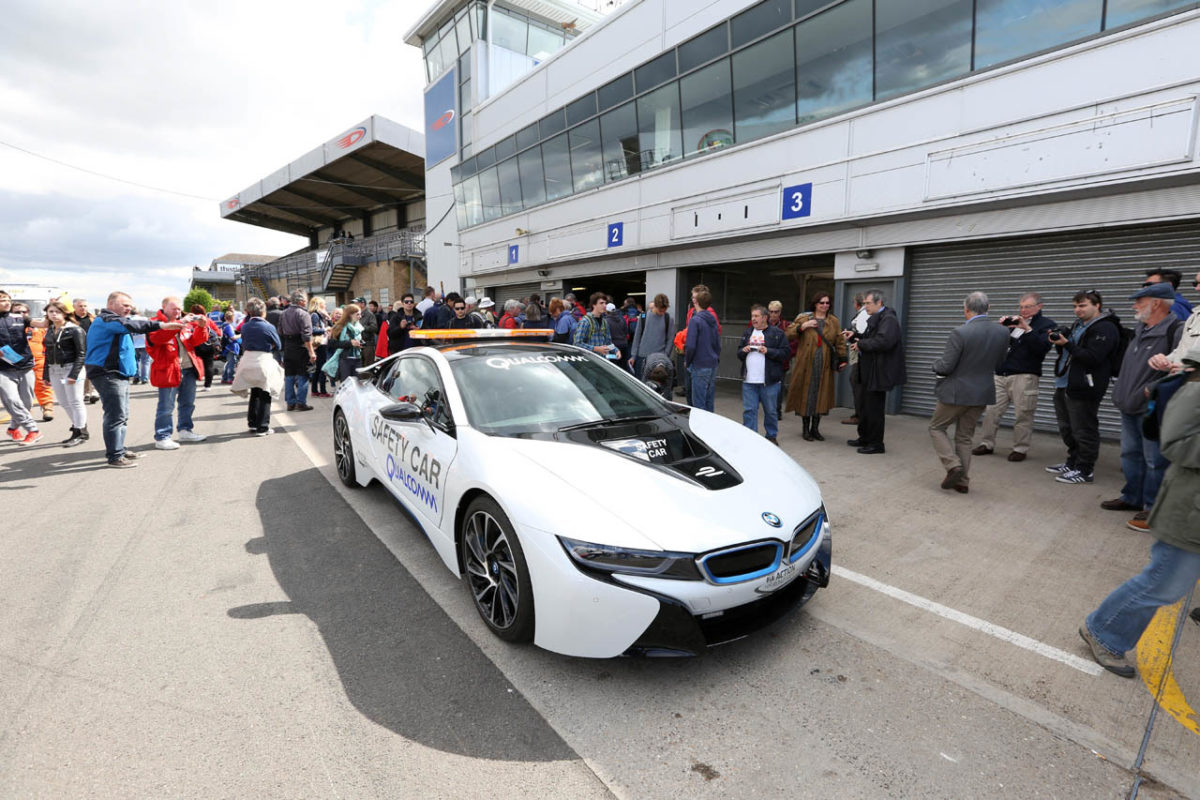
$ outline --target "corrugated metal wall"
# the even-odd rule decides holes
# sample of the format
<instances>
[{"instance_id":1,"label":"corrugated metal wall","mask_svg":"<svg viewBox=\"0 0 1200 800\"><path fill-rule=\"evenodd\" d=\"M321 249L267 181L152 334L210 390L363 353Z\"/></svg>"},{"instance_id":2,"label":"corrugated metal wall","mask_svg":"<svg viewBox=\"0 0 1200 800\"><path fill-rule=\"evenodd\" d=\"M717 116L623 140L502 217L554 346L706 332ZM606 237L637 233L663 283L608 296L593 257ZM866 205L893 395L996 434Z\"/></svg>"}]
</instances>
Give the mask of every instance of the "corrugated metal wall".
<instances>
[{"instance_id":1,"label":"corrugated metal wall","mask_svg":"<svg viewBox=\"0 0 1200 800\"><path fill-rule=\"evenodd\" d=\"M1127 326L1135 325L1129 295L1142 285L1145 269L1156 266L1177 268L1188 278L1200 267L1200 222L1139 226L917 247L911 250L905 343L909 379L902 396L902 411L923 416L930 415L934 406L932 362L941 355L949 330L962 323L962 302L968 292L978 290L988 293L992 316L1016 313L1020 294L1034 290L1044 297L1044 313L1062 325L1074 323L1071 299L1076 291L1096 289ZM1052 399L1054 349L1045 360L1035 424L1039 430L1057 431ZM1100 407L1101 432L1107 437L1120 438L1119 415L1107 397ZM1005 420L1011 425L1011 409Z\"/></svg>"}]
</instances>

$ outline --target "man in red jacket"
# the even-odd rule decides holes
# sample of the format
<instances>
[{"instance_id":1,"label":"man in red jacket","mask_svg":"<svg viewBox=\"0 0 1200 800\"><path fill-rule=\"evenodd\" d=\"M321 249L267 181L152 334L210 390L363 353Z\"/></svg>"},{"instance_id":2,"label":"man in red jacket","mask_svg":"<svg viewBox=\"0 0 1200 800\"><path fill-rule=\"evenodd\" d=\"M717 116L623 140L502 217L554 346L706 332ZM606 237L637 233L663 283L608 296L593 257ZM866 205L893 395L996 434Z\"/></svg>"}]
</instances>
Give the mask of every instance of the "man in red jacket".
<instances>
[{"instance_id":1,"label":"man in red jacket","mask_svg":"<svg viewBox=\"0 0 1200 800\"><path fill-rule=\"evenodd\" d=\"M173 322L182 319L186 326L180 331L159 330L147 333L147 350L153 359L150 376L150 384L158 388L158 401L155 422L155 447L161 450L179 449L179 443L171 438L173 431L178 430L178 441L199 442L207 438L193 431L192 415L194 408L197 382L204 379L204 362L195 352L196 346L208 340L207 319L201 315L182 316L182 301L177 297L166 297L163 301L161 309L153 319L159 322ZM177 426L173 426L173 418L176 405L178 409Z\"/></svg>"}]
</instances>

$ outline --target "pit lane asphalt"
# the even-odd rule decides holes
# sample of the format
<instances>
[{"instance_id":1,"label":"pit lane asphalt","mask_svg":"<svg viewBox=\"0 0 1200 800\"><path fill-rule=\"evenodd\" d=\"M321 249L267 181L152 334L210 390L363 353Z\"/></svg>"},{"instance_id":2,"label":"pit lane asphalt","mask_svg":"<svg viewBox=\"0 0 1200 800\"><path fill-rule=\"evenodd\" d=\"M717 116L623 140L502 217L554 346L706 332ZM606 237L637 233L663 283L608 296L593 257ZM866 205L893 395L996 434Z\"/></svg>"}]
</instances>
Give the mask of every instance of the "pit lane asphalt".
<instances>
[{"instance_id":1,"label":"pit lane asphalt","mask_svg":"<svg viewBox=\"0 0 1200 800\"><path fill-rule=\"evenodd\" d=\"M244 435L244 402L216 389L198 397L197 427L210 441L148 456L135 471L104 470L97 437L74 451L48 445L0 450L0 489L29 522L5 527L2 574L14 576L0 618L0 795L452 796L803 797L1123 797L1151 699L1142 682L1087 674L838 577L802 612L763 634L689 661L581 660L503 644L483 629L464 590L381 487L344 490L329 467L329 401L307 414L275 414L280 435L259 439ZM1106 445L1097 485L1086 487L1056 485L1040 468L1058 457L1062 445L1039 435L1030 462L977 459L968 497L939 491L940 473L921 419L891 417L887 456L860 457L842 443L849 428L826 422L827 443L802 443L794 418L784 422L784 448L819 475L834 522L835 564L1083 657L1077 622L1106 592L1142 565L1147 542L1094 504L1120 486L1115 449ZM1200 796L1198 736L1162 715L1146 763L1157 780L1142 797ZM1175 669L1185 696L1197 697L1200 637L1186 629ZM151 390L135 388L131 443L148 443L154 403ZM737 398L721 394L717 410L740 418ZM65 437L62 416L47 427L49 443ZM42 525L36 510L54 508L61 519ZM211 477L221 469L241 477L223 482Z\"/></svg>"}]
</instances>

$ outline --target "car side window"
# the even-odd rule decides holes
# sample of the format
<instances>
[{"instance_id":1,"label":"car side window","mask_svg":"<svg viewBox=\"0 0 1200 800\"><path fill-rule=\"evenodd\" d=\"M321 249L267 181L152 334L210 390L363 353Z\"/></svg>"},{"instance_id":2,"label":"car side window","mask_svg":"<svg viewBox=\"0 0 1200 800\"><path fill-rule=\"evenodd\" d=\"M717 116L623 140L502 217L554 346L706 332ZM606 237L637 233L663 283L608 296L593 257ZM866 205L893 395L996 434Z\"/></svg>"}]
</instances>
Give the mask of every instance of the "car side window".
<instances>
[{"instance_id":1,"label":"car side window","mask_svg":"<svg viewBox=\"0 0 1200 800\"><path fill-rule=\"evenodd\" d=\"M392 399L395 399L391 391L394 383L399 372L401 359L398 359L385 370L380 371L377 377L377 387Z\"/></svg>"},{"instance_id":2,"label":"car side window","mask_svg":"<svg viewBox=\"0 0 1200 800\"><path fill-rule=\"evenodd\" d=\"M432 422L442 428L448 428L452 423L444 392L435 366L425 358L418 356L398 358L387 379L380 386L393 402L412 402L420 406Z\"/></svg>"}]
</instances>

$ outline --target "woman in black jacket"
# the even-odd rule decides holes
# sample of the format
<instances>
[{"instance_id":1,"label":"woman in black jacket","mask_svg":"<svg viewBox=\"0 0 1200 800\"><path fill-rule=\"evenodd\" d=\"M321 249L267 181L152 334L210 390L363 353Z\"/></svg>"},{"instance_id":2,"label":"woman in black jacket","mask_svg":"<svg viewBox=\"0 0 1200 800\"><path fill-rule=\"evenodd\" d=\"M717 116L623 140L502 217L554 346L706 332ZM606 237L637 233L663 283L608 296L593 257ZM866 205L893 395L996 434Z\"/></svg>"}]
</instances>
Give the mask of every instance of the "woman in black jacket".
<instances>
[{"instance_id":1,"label":"woman in black jacket","mask_svg":"<svg viewBox=\"0 0 1200 800\"><path fill-rule=\"evenodd\" d=\"M86 412L84 404L84 382L82 373L86 351L86 343L83 329L73 321L68 308L61 302L54 300L46 305L45 313L48 323L44 340L45 354L43 381L52 386L55 394L71 420L71 436L63 442L65 447L72 447L82 443L88 439Z\"/></svg>"}]
</instances>

